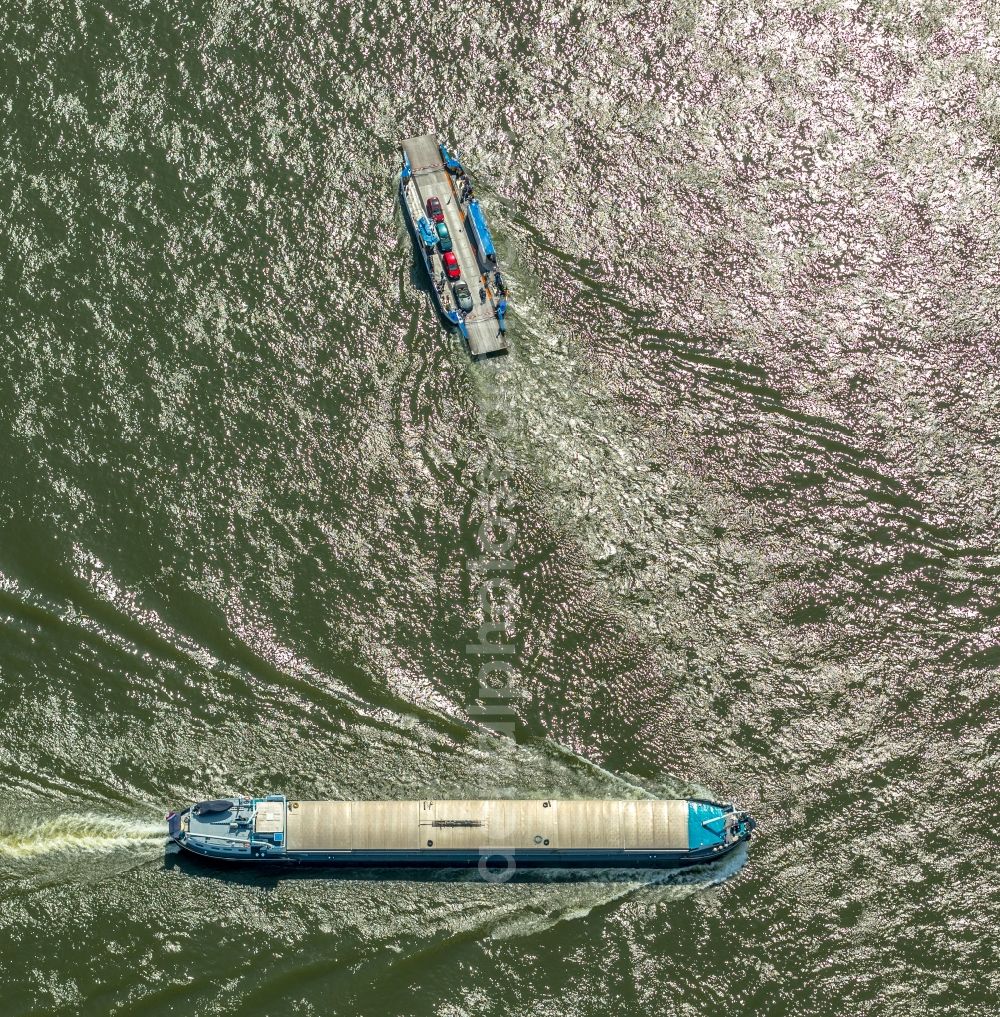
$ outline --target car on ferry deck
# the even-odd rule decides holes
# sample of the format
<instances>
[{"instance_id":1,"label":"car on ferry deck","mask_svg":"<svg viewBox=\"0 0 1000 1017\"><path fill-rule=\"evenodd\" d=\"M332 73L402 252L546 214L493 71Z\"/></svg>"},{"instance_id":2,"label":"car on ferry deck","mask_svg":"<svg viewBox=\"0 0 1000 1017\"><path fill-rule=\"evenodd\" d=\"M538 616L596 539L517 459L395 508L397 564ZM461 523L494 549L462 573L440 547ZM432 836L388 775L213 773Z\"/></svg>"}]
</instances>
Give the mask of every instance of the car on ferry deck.
<instances>
[{"instance_id":1,"label":"car on ferry deck","mask_svg":"<svg viewBox=\"0 0 1000 1017\"><path fill-rule=\"evenodd\" d=\"M463 281L454 282L452 289L457 304L462 311L468 313L473 310L474 304L471 293L467 284Z\"/></svg>"},{"instance_id":2,"label":"car on ferry deck","mask_svg":"<svg viewBox=\"0 0 1000 1017\"><path fill-rule=\"evenodd\" d=\"M453 243L447 226L443 221L435 224L435 227L438 239L438 244L442 252L452 251Z\"/></svg>"},{"instance_id":3,"label":"car on ferry deck","mask_svg":"<svg viewBox=\"0 0 1000 1017\"><path fill-rule=\"evenodd\" d=\"M455 281L461 278L461 271L455 255L452 251L448 251L441 254L441 261L448 279L452 281Z\"/></svg>"},{"instance_id":4,"label":"car on ferry deck","mask_svg":"<svg viewBox=\"0 0 1000 1017\"><path fill-rule=\"evenodd\" d=\"M441 223L445 220L440 200L437 196L432 196L427 199L426 206L427 213L435 223Z\"/></svg>"}]
</instances>

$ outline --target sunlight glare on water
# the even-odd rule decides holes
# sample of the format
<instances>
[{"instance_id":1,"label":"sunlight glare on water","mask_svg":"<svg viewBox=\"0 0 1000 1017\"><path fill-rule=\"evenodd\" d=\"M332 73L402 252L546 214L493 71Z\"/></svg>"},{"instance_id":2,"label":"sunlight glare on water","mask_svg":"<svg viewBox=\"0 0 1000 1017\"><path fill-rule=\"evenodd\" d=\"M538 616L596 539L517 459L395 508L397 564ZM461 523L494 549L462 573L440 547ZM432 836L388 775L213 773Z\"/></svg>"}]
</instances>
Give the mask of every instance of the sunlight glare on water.
<instances>
[{"instance_id":1,"label":"sunlight glare on water","mask_svg":"<svg viewBox=\"0 0 1000 1017\"><path fill-rule=\"evenodd\" d=\"M713 1014L732 1007L774 1015L990 1013L993 960L984 918L1000 907L986 824L997 799L999 415L997 23L980 5L524 2L489 7L235 0L197 7L161 4L15 5L0 11L6 180L0 505L0 773L1 977L4 1015L93 1013L299 1015ZM556 872L489 884L469 873L224 873L167 850L161 814L202 797L274 792L314 798L717 797L753 811L761 830L746 853L685 876ZM512 291L510 358L476 365L437 321L394 196L401 138L433 130L456 147L473 176ZM473 642L484 619L482 522L496 512L512 527L510 737L489 732Z\"/></svg>"}]
</instances>

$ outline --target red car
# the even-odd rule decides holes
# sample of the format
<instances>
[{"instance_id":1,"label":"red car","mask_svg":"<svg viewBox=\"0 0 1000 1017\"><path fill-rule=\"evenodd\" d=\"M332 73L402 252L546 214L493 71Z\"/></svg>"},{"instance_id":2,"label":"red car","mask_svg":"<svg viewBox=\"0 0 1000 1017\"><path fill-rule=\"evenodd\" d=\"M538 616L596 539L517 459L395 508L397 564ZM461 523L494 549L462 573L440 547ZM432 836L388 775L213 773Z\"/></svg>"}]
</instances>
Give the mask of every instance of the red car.
<instances>
[{"instance_id":1,"label":"red car","mask_svg":"<svg viewBox=\"0 0 1000 1017\"><path fill-rule=\"evenodd\" d=\"M435 223L440 223L444 221L444 216L439 197L433 196L427 199L426 206L427 213Z\"/></svg>"},{"instance_id":2,"label":"red car","mask_svg":"<svg viewBox=\"0 0 1000 1017\"><path fill-rule=\"evenodd\" d=\"M443 266L449 280L454 281L458 280L461 275L460 269L455 254L450 251L442 253L441 257Z\"/></svg>"}]
</instances>

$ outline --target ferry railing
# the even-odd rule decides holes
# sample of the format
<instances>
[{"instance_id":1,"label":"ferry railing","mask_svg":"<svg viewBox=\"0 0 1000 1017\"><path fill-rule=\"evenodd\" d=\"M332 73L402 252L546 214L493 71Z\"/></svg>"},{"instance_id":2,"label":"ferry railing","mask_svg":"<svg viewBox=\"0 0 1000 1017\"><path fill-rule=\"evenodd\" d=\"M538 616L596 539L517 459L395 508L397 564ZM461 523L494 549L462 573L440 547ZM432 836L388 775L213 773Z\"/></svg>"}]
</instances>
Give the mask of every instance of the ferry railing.
<instances>
[{"instance_id":1,"label":"ferry railing","mask_svg":"<svg viewBox=\"0 0 1000 1017\"><path fill-rule=\"evenodd\" d=\"M226 843L251 845L249 838L243 839L236 837L228 837L220 835L196 833L189 830L186 835L190 838L198 838L206 840L222 841Z\"/></svg>"}]
</instances>

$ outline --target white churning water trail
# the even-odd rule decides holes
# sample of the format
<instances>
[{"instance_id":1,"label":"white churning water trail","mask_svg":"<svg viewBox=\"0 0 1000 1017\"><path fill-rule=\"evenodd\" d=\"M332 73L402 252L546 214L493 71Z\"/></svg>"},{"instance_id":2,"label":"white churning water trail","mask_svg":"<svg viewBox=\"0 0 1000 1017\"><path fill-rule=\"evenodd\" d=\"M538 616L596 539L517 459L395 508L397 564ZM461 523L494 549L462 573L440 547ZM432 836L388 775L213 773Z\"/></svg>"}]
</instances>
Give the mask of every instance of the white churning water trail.
<instances>
[{"instance_id":1,"label":"white churning water trail","mask_svg":"<svg viewBox=\"0 0 1000 1017\"><path fill-rule=\"evenodd\" d=\"M477 372L478 395L485 410L498 419L498 441L515 449L545 487L551 521L572 530L607 593L616 600L639 631L664 635L674 625L665 620L661 605L676 600L674 587L707 568L713 553L710 530L722 520L731 521L734 513L719 494L696 480L680 463L672 467L663 445L665 437L622 413L601 378L578 359L561 327L530 294L518 288L520 341L509 364L499 370Z\"/></svg>"},{"instance_id":2,"label":"white churning water trail","mask_svg":"<svg viewBox=\"0 0 1000 1017\"><path fill-rule=\"evenodd\" d=\"M69 814L32 822L15 829L7 822L0 826L0 861L13 862L51 855L99 854L126 848L144 848L162 847L166 840L164 823L130 820L104 816L92 813Z\"/></svg>"},{"instance_id":3,"label":"white churning water trail","mask_svg":"<svg viewBox=\"0 0 1000 1017\"><path fill-rule=\"evenodd\" d=\"M651 648L669 674L682 671L685 663L676 647L690 638L719 654L769 619L767 554L751 538L756 531L741 502L723 486L701 477L671 451L673 438L665 426L638 417L624 408L598 372L585 362L561 322L548 310L529 280L513 279L518 315L513 356L498 369L473 371L478 401L490 418L498 460L520 459L542 487L545 512L554 526L571 533L607 601L607 606ZM712 603L739 605L713 616L713 629L706 629L702 586L706 575L713 576ZM746 587L758 591L752 603L737 596Z\"/></svg>"}]
</instances>

